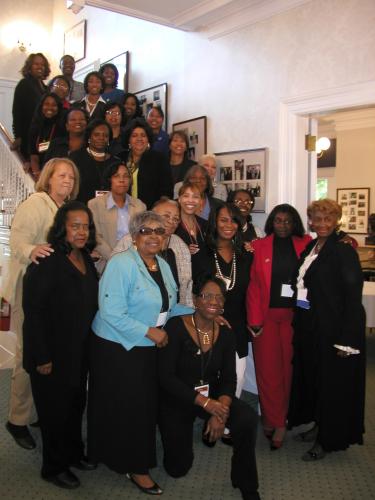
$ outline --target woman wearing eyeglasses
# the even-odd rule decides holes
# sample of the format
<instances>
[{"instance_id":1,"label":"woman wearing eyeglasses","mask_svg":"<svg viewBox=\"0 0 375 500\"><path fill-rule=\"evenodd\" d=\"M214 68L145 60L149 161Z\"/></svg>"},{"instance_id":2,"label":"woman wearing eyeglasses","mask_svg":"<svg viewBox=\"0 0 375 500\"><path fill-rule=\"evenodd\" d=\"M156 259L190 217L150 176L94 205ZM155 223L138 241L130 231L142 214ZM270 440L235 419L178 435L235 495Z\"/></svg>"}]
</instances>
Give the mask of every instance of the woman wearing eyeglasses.
<instances>
[{"instance_id":1,"label":"woman wearing eyeglasses","mask_svg":"<svg viewBox=\"0 0 375 500\"><path fill-rule=\"evenodd\" d=\"M157 255L161 250L165 234L164 219L154 212L144 212L134 216L129 226L134 245L126 251L113 256L108 263L100 283L99 298L99 310L93 323L94 338L92 343L88 417L88 435L90 459L106 464L111 469L120 473L127 473L127 477L142 491L149 494L161 495L162 490L151 478L149 470L156 466L156 433L157 385L156 348L162 348L168 343L168 336L163 327L170 316L192 313L192 309L177 304L177 287L168 264Z\"/></svg>"},{"instance_id":2,"label":"woman wearing eyeglasses","mask_svg":"<svg viewBox=\"0 0 375 500\"><path fill-rule=\"evenodd\" d=\"M247 293L247 320L250 331L253 336L253 351L264 433L271 441L271 450L277 450L282 446L286 431L286 421L290 391L292 370L292 340L293 332L292 325L294 301L291 283L297 269L299 256L311 239L305 232L301 219L296 209L286 203L275 207L268 216L265 226L266 238L253 241L254 257L252 265L250 283Z\"/></svg>"},{"instance_id":3,"label":"woman wearing eyeglasses","mask_svg":"<svg viewBox=\"0 0 375 500\"><path fill-rule=\"evenodd\" d=\"M244 242L245 249L248 251L252 251L252 247L251 242L256 239L264 237L263 231L257 226L253 224L251 213L255 205L255 198L252 192L245 189L238 189L230 192L227 199L228 203L232 203L238 207L244 220L244 223L242 227L242 238Z\"/></svg>"},{"instance_id":4,"label":"woman wearing eyeglasses","mask_svg":"<svg viewBox=\"0 0 375 500\"><path fill-rule=\"evenodd\" d=\"M169 341L167 346L158 352L158 367L161 390L160 399L159 424L164 452L164 466L168 474L175 478L185 476L193 465L193 421L198 417L206 422L206 438L212 444L222 437L226 424L231 430L233 441L233 451L231 477L233 487L240 489L243 499L252 500L259 499L255 451L257 416L250 406L235 397L236 382L235 353L235 341L233 333L225 326L219 326L214 320L223 312L226 290L222 279L204 274L194 281L193 289L195 309L194 313L169 320L166 326Z\"/></svg>"}]
</instances>

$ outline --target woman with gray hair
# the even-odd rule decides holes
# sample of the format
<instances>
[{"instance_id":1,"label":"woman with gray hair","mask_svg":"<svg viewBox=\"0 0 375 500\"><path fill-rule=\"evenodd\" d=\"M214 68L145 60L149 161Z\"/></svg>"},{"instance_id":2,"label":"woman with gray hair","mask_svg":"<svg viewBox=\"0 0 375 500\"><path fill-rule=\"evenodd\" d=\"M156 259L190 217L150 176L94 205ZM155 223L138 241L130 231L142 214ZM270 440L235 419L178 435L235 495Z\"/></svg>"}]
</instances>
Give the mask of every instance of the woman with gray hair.
<instances>
[{"instance_id":1,"label":"woman with gray hair","mask_svg":"<svg viewBox=\"0 0 375 500\"><path fill-rule=\"evenodd\" d=\"M92 326L95 335L92 342L88 416L88 442L90 459L104 463L110 468L120 473L127 473L127 477L142 491L149 494L161 494L162 490L150 477L149 470L156 465L156 444L155 440L157 403L156 348L162 348L168 343L168 337L163 327L169 317L192 313L190 308L177 304L177 287L169 266L159 255L165 233L164 219L156 213L148 211L135 215L130 222L129 229L134 244L126 251L113 256L108 263L100 283L99 296L99 309Z\"/></svg>"}]
</instances>

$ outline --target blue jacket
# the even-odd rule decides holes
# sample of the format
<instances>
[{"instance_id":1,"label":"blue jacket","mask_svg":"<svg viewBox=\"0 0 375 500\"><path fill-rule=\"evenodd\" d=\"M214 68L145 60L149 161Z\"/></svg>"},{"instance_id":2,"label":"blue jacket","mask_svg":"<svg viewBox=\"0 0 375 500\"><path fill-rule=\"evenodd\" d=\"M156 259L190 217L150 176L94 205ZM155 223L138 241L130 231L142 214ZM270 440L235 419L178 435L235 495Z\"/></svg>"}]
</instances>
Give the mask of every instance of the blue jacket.
<instances>
[{"instance_id":1,"label":"blue jacket","mask_svg":"<svg viewBox=\"0 0 375 500\"><path fill-rule=\"evenodd\" d=\"M143 261L137 251L130 247L127 251L117 254L111 258L107 265L99 286L99 310L93 322L92 329L99 337L122 344L125 349L129 350L136 346L152 346L156 345L146 336L149 327L155 326L162 306L162 300L159 287L149 273ZM158 264L162 274L169 297L169 303L168 318L180 315L191 314L193 309L176 303L177 297L177 287L169 266L163 259L157 257Z\"/></svg>"}]
</instances>

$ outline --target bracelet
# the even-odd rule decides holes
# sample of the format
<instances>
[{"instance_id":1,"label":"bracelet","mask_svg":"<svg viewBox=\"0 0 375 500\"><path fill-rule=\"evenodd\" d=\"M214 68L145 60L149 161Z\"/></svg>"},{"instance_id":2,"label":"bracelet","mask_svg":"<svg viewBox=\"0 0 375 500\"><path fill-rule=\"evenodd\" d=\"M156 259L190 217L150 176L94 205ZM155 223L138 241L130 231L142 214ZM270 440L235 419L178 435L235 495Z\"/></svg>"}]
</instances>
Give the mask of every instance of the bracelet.
<instances>
[{"instance_id":1,"label":"bracelet","mask_svg":"<svg viewBox=\"0 0 375 500\"><path fill-rule=\"evenodd\" d=\"M203 409L205 409L210 401L210 398L207 398L207 399L203 406Z\"/></svg>"}]
</instances>

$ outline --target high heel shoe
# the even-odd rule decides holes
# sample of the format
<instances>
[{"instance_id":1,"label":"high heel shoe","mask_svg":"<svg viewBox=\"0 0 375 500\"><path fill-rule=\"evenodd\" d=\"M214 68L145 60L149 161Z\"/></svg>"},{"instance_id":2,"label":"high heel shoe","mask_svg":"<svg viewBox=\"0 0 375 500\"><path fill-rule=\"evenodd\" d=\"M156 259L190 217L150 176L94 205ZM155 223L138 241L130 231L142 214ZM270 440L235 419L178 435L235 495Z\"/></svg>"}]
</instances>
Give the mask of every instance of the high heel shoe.
<instances>
[{"instance_id":1,"label":"high heel shoe","mask_svg":"<svg viewBox=\"0 0 375 500\"><path fill-rule=\"evenodd\" d=\"M283 428L279 428L275 429L275 430L272 437L270 445L270 450L273 451L279 450L283 445L284 440L286 433L286 429L285 427Z\"/></svg>"},{"instance_id":2,"label":"high heel shoe","mask_svg":"<svg viewBox=\"0 0 375 500\"><path fill-rule=\"evenodd\" d=\"M160 495L164 492L156 482L150 487L144 487L142 486L134 479L132 474L128 473L127 472L126 476L134 485L144 493L152 495Z\"/></svg>"}]
</instances>

